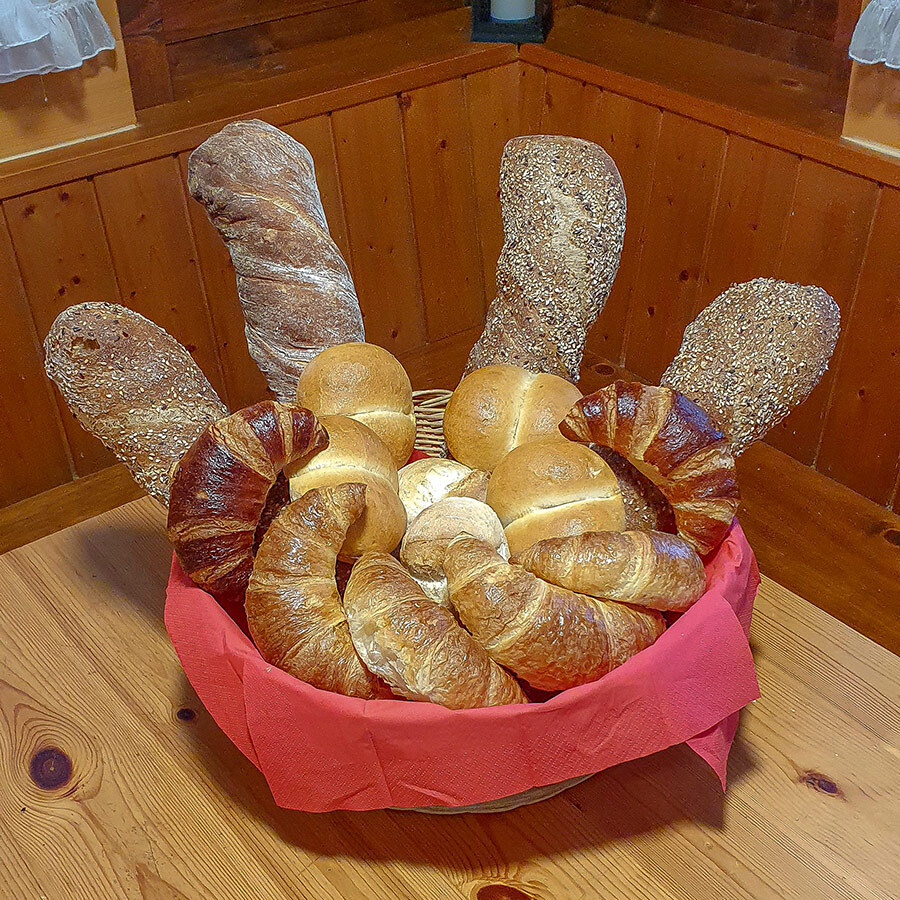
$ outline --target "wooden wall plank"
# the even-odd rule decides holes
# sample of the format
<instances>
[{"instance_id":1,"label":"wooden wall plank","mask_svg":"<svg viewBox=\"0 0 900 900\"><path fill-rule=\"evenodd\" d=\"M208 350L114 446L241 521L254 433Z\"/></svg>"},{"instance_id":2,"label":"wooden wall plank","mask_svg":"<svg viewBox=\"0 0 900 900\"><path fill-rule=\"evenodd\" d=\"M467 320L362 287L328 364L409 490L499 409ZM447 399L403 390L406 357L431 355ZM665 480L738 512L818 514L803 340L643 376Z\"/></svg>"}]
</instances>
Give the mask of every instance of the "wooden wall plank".
<instances>
[{"instance_id":1,"label":"wooden wall plank","mask_svg":"<svg viewBox=\"0 0 900 900\"><path fill-rule=\"evenodd\" d=\"M829 292L840 306L846 328L874 210L878 187L874 182L804 159L800 164L792 211L777 273L779 277L792 282L817 285ZM835 368L839 363L844 341L842 337L838 344L831 368L809 399L770 433L767 441L807 465L814 462L821 435Z\"/></svg>"},{"instance_id":2,"label":"wooden wall plank","mask_svg":"<svg viewBox=\"0 0 900 900\"><path fill-rule=\"evenodd\" d=\"M602 356L622 364L628 315L640 258L641 242L647 218L662 115L659 109L588 84L584 94L585 136L601 145L613 158L622 178L626 194L626 230L620 266L606 305L597 323L588 336L587 347Z\"/></svg>"},{"instance_id":3,"label":"wooden wall plank","mask_svg":"<svg viewBox=\"0 0 900 900\"><path fill-rule=\"evenodd\" d=\"M486 301L490 302L496 295L496 268L503 241L503 229L499 201L499 172L503 149L507 141L519 133L518 99L519 95L520 69L516 63L468 75L465 79L466 101L470 130L484 290Z\"/></svg>"},{"instance_id":4,"label":"wooden wall plank","mask_svg":"<svg viewBox=\"0 0 900 900\"><path fill-rule=\"evenodd\" d=\"M545 85L547 72L544 68L520 62L519 67L520 77L519 100L519 134L533 134L540 133L540 123L544 100Z\"/></svg>"},{"instance_id":5,"label":"wooden wall plank","mask_svg":"<svg viewBox=\"0 0 900 900\"><path fill-rule=\"evenodd\" d=\"M95 184L123 303L149 318L185 345L225 402L229 402L221 371L188 217L180 168L174 156L164 158L97 176Z\"/></svg>"},{"instance_id":6,"label":"wooden wall plank","mask_svg":"<svg viewBox=\"0 0 900 900\"><path fill-rule=\"evenodd\" d=\"M93 301L120 302L119 291L92 182L81 180L5 201L4 207L39 340L43 341L57 315L71 305ZM76 472L81 477L111 464L115 457L79 424L58 392L54 391Z\"/></svg>"},{"instance_id":7,"label":"wooden wall plank","mask_svg":"<svg viewBox=\"0 0 900 900\"><path fill-rule=\"evenodd\" d=\"M639 265L631 305L625 351L625 365L639 375L656 381L678 350L684 329L696 312L699 276L726 143L726 133L720 130L664 111L662 116L656 162Z\"/></svg>"},{"instance_id":8,"label":"wooden wall plank","mask_svg":"<svg viewBox=\"0 0 900 900\"><path fill-rule=\"evenodd\" d=\"M485 307L472 157L463 81L457 78L420 89L401 96L408 174L425 311L428 341L439 340L483 322Z\"/></svg>"},{"instance_id":9,"label":"wooden wall plank","mask_svg":"<svg viewBox=\"0 0 900 900\"><path fill-rule=\"evenodd\" d=\"M897 228L900 221L900 191L892 188L882 188L851 314L844 325L844 349L834 375L834 387L817 464L819 470L880 504L889 504L897 476L900 457L900 259Z\"/></svg>"},{"instance_id":10,"label":"wooden wall plank","mask_svg":"<svg viewBox=\"0 0 900 900\"><path fill-rule=\"evenodd\" d=\"M398 355L425 344L425 322L404 150L401 118L397 97L385 98L337 111L332 116L340 178L357 290L362 308L367 338Z\"/></svg>"},{"instance_id":11,"label":"wooden wall plank","mask_svg":"<svg viewBox=\"0 0 900 900\"><path fill-rule=\"evenodd\" d=\"M317 182L330 233L352 271L352 263L343 200L338 172L330 115L321 115L286 125L282 129L307 147L313 157Z\"/></svg>"},{"instance_id":12,"label":"wooden wall plank","mask_svg":"<svg viewBox=\"0 0 900 900\"><path fill-rule=\"evenodd\" d=\"M585 84L578 80L552 72L547 72L541 110L540 129L541 133L581 137L582 125Z\"/></svg>"},{"instance_id":13,"label":"wooden wall plank","mask_svg":"<svg viewBox=\"0 0 900 900\"><path fill-rule=\"evenodd\" d=\"M42 364L42 359L5 219L0 214L0 295L3 299L4 310L0 320L0 402L0 507L69 481L72 475L56 407Z\"/></svg>"},{"instance_id":14,"label":"wooden wall plank","mask_svg":"<svg viewBox=\"0 0 900 900\"><path fill-rule=\"evenodd\" d=\"M198 261L212 320L213 330L221 363L227 401L233 411L271 396L265 379L249 353L245 333L245 324L238 295L234 268L224 242L200 203L187 195L186 181L189 152L179 154L178 160Z\"/></svg>"},{"instance_id":15,"label":"wooden wall plank","mask_svg":"<svg viewBox=\"0 0 900 900\"><path fill-rule=\"evenodd\" d=\"M174 97L163 31L161 0L117 0L132 91L136 109L142 109L171 101Z\"/></svg>"},{"instance_id":16,"label":"wooden wall plank","mask_svg":"<svg viewBox=\"0 0 900 900\"><path fill-rule=\"evenodd\" d=\"M701 305L705 306L732 284L760 277L771 277L777 268L779 254L784 239L800 160L798 156L731 134L726 153L718 202L712 222L709 249L700 288Z\"/></svg>"}]
</instances>

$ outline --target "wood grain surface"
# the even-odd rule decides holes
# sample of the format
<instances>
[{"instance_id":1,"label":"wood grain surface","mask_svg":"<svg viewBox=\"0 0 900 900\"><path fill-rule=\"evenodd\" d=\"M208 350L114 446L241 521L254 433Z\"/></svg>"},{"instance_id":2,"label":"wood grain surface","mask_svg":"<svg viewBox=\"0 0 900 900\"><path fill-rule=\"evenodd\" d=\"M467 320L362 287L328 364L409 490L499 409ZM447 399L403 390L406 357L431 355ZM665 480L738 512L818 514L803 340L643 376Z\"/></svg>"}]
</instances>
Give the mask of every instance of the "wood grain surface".
<instances>
[{"instance_id":1,"label":"wood grain surface","mask_svg":"<svg viewBox=\"0 0 900 900\"><path fill-rule=\"evenodd\" d=\"M709 769L683 745L612 769L551 800L502 815L439 817L389 811L314 815L278 810L261 776L218 730L187 683L162 625L163 595L170 557L160 506L145 498L0 557L0 636L13 651L0 657L0 832L4 845L0 873L0 894L13 900L172 898L452 898L557 900L562 897L657 898L893 898L900 873L900 797L895 776L900 726L900 660L766 578L756 602L752 637L763 698L744 711L730 763L730 785L724 797Z\"/></svg>"}]
</instances>

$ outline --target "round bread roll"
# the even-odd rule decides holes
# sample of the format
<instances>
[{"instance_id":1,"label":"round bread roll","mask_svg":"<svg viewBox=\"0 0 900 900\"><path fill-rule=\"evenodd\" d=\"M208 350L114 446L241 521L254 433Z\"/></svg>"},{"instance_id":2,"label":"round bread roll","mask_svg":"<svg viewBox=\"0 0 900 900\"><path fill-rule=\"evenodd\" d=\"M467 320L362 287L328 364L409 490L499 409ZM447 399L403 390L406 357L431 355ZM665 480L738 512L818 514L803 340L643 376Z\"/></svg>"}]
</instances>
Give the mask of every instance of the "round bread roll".
<instances>
[{"instance_id":1,"label":"round bread roll","mask_svg":"<svg viewBox=\"0 0 900 900\"><path fill-rule=\"evenodd\" d=\"M305 459L286 470L292 501L313 489L356 481L366 485L366 501L364 513L350 526L338 558L346 562L355 560L364 553L373 550L389 553L396 548L406 528L406 513L397 493L398 482L397 469L385 444L370 428L346 416L323 416L319 420L330 437L327 450Z\"/></svg>"},{"instance_id":2,"label":"round bread roll","mask_svg":"<svg viewBox=\"0 0 900 900\"><path fill-rule=\"evenodd\" d=\"M491 472L510 450L544 436L560 437L556 428L571 408L583 395L572 383L556 375L531 372L517 366L491 365L472 372L461 381L448 402L443 421L444 434L448 449L455 459L469 466Z\"/></svg>"},{"instance_id":3,"label":"round bread roll","mask_svg":"<svg viewBox=\"0 0 900 900\"><path fill-rule=\"evenodd\" d=\"M414 446L416 431L410 379L402 366L387 350L371 343L351 342L327 348L314 357L300 375L297 385L297 396L299 404L313 411L317 416L340 415L351 417L372 429L385 442L397 467L407 462Z\"/></svg>"},{"instance_id":4,"label":"round bread roll","mask_svg":"<svg viewBox=\"0 0 900 900\"><path fill-rule=\"evenodd\" d=\"M485 542L505 559L509 559L509 551L501 522L495 512L485 503L469 497L447 497L429 506L412 521L401 544L400 558L426 595L435 602L450 607L450 601L446 578L443 569L443 560L450 541L460 534L467 534Z\"/></svg>"},{"instance_id":5,"label":"round bread roll","mask_svg":"<svg viewBox=\"0 0 900 900\"><path fill-rule=\"evenodd\" d=\"M482 470L474 470L454 460L439 458L427 458L414 461L399 470L399 494L410 523L426 508L446 497L469 497L485 502L489 473Z\"/></svg>"},{"instance_id":6,"label":"round bread roll","mask_svg":"<svg viewBox=\"0 0 900 900\"><path fill-rule=\"evenodd\" d=\"M487 501L497 514L504 527L510 553L514 556L540 540L579 534L589 531L622 531L625 526L625 509L617 479L608 464L588 447L573 442L547 438L522 445L510 452L494 470L488 486Z\"/></svg>"}]
</instances>

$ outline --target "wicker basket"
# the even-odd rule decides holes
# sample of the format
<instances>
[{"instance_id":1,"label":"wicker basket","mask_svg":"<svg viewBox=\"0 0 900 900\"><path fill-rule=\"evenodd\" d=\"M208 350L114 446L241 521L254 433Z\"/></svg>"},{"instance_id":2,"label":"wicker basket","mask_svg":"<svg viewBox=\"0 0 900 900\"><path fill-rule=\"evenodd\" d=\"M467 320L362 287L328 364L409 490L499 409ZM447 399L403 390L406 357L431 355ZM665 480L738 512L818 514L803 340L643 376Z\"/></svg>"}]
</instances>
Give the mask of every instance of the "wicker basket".
<instances>
[{"instance_id":1,"label":"wicker basket","mask_svg":"<svg viewBox=\"0 0 900 900\"><path fill-rule=\"evenodd\" d=\"M413 410L416 421L416 434L415 449L432 456L446 456L446 449L443 434L443 418L446 407L452 392L448 390L438 389L431 389L413 392Z\"/></svg>"}]
</instances>

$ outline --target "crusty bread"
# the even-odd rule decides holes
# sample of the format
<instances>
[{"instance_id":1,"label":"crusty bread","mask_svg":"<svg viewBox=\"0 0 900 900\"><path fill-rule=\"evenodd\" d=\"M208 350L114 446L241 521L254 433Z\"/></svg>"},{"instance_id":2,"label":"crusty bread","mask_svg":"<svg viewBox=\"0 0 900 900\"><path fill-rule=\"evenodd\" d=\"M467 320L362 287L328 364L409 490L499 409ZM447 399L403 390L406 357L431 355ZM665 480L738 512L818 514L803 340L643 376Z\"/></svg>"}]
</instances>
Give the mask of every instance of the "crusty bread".
<instances>
[{"instance_id":1,"label":"crusty bread","mask_svg":"<svg viewBox=\"0 0 900 900\"><path fill-rule=\"evenodd\" d=\"M265 660L315 687L365 699L392 696L386 686L366 669L353 647L335 578L336 557L350 526L365 509L365 485L358 483L347 483L310 491L284 508L271 525L258 550L246 594L246 612L249 629L256 645Z\"/></svg>"},{"instance_id":2,"label":"crusty bread","mask_svg":"<svg viewBox=\"0 0 900 900\"><path fill-rule=\"evenodd\" d=\"M705 591L706 579L702 561L690 545L677 535L655 532L624 531L620 532L592 532L540 541L527 549L515 559L517 564L550 583L592 596L665 611L682 611L690 607Z\"/></svg>"},{"instance_id":3,"label":"crusty bread","mask_svg":"<svg viewBox=\"0 0 900 900\"><path fill-rule=\"evenodd\" d=\"M397 492L398 483L397 470L388 448L370 428L347 416L323 416L320 421L329 435L329 445L325 450L286 469L292 499L297 499L311 489L335 485L349 481L364 483L367 489L365 510L351 525L339 554L341 561L352 561L371 549L390 552L396 548L406 528L406 514Z\"/></svg>"},{"instance_id":4,"label":"crusty bread","mask_svg":"<svg viewBox=\"0 0 900 900\"><path fill-rule=\"evenodd\" d=\"M666 627L661 614L591 597L549 584L517 565L510 564L483 542L461 535L450 542L444 563L453 604L462 622L495 661L508 668L531 685L542 690L561 690L595 680L654 642Z\"/></svg>"},{"instance_id":5,"label":"crusty bread","mask_svg":"<svg viewBox=\"0 0 900 900\"><path fill-rule=\"evenodd\" d=\"M625 230L626 199L621 179L612 158L597 144L571 137L538 135L513 138L505 147L500 170L500 197L505 239L497 267L497 296L488 308L485 329L470 354L465 374L490 364L507 363L577 381L587 332L604 306L618 268Z\"/></svg>"},{"instance_id":6,"label":"crusty bread","mask_svg":"<svg viewBox=\"0 0 900 900\"><path fill-rule=\"evenodd\" d=\"M267 497L279 473L288 465L315 454L328 444L328 436L313 414L307 409L270 400L258 403L208 426L182 457L173 471L168 513L167 530L184 571L194 582L220 599L241 600L252 568L254 540Z\"/></svg>"},{"instance_id":7,"label":"crusty bread","mask_svg":"<svg viewBox=\"0 0 900 900\"><path fill-rule=\"evenodd\" d=\"M105 444L126 467L140 485L164 504L168 502L170 472L174 465L209 424L228 415L228 411L186 349L161 328L139 314L114 303L83 303L64 310L55 320L44 342L45 368L81 425Z\"/></svg>"},{"instance_id":8,"label":"crusty bread","mask_svg":"<svg viewBox=\"0 0 900 900\"><path fill-rule=\"evenodd\" d=\"M679 533L701 556L710 552L725 538L740 503L734 461L728 442L700 407L671 388L647 386L636 382L616 381L578 402L560 425L560 432L571 440L608 447L620 454L656 484L671 506Z\"/></svg>"},{"instance_id":9,"label":"crusty bread","mask_svg":"<svg viewBox=\"0 0 900 900\"><path fill-rule=\"evenodd\" d=\"M442 563L450 540L463 533L481 539L505 558L509 558L509 551L501 522L494 511L485 503L469 497L447 497L429 506L411 521L401 544L400 559L428 597L441 605L450 606L450 600Z\"/></svg>"},{"instance_id":10,"label":"crusty bread","mask_svg":"<svg viewBox=\"0 0 900 900\"><path fill-rule=\"evenodd\" d=\"M600 455L613 471L618 481L625 509L625 526L626 530L677 532L675 518L671 506L657 486L645 475L619 454L607 447L591 445L592 449Z\"/></svg>"},{"instance_id":11,"label":"crusty bread","mask_svg":"<svg viewBox=\"0 0 900 900\"><path fill-rule=\"evenodd\" d=\"M625 527L625 512L620 490L614 473L598 454L580 444L555 438L544 438L520 446L508 454L493 472L488 486L487 501L497 514L503 525L511 554L516 555L538 540L590 531L620 530Z\"/></svg>"},{"instance_id":12,"label":"crusty bread","mask_svg":"<svg viewBox=\"0 0 900 900\"><path fill-rule=\"evenodd\" d=\"M752 442L759 439L808 397L826 370L836 344L840 328L840 309L831 297L820 288L787 283L766 277L732 286L706 307L686 329L680 350L660 380L697 403L728 438L733 454L739 455Z\"/></svg>"},{"instance_id":13,"label":"crusty bread","mask_svg":"<svg viewBox=\"0 0 900 900\"><path fill-rule=\"evenodd\" d=\"M281 130L257 119L230 123L201 144L189 157L188 186L193 197L202 203L229 250L236 273L238 291L244 315L249 349L278 400L294 402L297 379L307 362L326 346L365 339L361 312L349 270L330 234L316 183L313 160L307 149Z\"/></svg>"},{"instance_id":14,"label":"crusty bread","mask_svg":"<svg viewBox=\"0 0 900 900\"><path fill-rule=\"evenodd\" d=\"M574 385L555 375L537 374L517 366L491 365L470 373L459 384L448 402L444 415L443 428L448 450L455 459L469 466L491 472L504 456L515 447L541 437L558 435L557 426L571 407L583 395Z\"/></svg>"},{"instance_id":15,"label":"crusty bread","mask_svg":"<svg viewBox=\"0 0 900 900\"><path fill-rule=\"evenodd\" d=\"M350 417L368 426L384 441L398 467L407 463L415 442L416 429L410 380L402 365L386 350L371 343L353 342L327 348L312 359L300 376L297 386L297 402L319 415L342 415Z\"/></svg>"},{"instance_id":16,"label":"crusty bread","mask_svg":"<svg viewBox=\"0 0 900 900\"><path fill-rule=\"evenodd\" d=\"M405 569L391 556L381 553L366 553L354 566L344 594L344 604L354 645L368 668L381 677L399 694L409 699L437 703L453 709L472 708L527 702L524 692L513 677L493 661L475 639L459 625L450 611L430 601Z\"/></svg>"},{"instance_id":17,"label":"crusty bread","mask_svg":"<svg viewBox=\"0 0 900 900\"><path fill-rule=\"evenodd\" d=\"M399 494L407 513L407 518L410 523L426 508L447 497L468 497L485 502L489 473L482 470L472 469L454 460L430 457L409 463L399 470Z\"/></svg>"}]
</instances>

